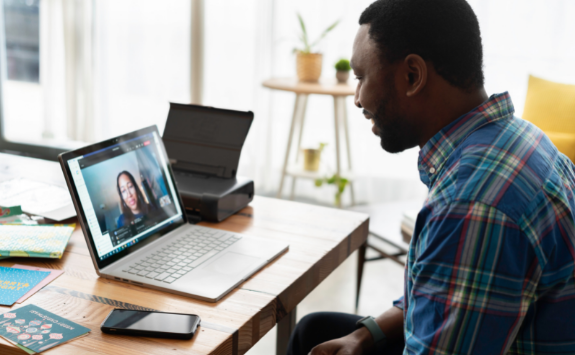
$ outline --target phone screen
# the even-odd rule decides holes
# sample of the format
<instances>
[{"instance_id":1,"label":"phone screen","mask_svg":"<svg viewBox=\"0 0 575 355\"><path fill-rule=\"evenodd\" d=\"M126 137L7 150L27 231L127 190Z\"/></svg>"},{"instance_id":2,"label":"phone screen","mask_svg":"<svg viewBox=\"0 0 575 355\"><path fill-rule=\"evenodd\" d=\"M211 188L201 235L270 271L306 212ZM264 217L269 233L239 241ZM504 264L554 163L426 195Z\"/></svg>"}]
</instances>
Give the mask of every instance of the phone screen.
<instances>
[{"instance_id":1,"label":"phone screen","mask_svg":"<svg viewBox=\"0 0 575 355\"><path fill-rule=\"evenodd\" d=\"M102 326L110 328L136 330L167 333L178 333L187 334L194 331L199 321L199 317L195 315L164 313L143 311L123 310L117 309L112 311Z\"/></svg>"}]
</instances>

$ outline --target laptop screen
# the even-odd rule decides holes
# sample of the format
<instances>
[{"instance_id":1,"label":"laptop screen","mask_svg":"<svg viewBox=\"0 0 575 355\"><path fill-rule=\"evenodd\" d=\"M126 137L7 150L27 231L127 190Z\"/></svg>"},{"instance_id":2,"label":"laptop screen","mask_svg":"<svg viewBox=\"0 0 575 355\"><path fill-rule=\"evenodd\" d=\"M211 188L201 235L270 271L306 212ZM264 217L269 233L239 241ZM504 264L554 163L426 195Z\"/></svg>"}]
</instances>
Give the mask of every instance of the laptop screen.
<instances>
[{"instance_id":1,"label":"laptop screen","mask_svg":"<svg viewBox=\"0 0 575 355\"><path fill-rule=\"evenodd\" d=\"M142 241L147 238L184 220L177 191L174 186L172 177L161 138L155 129L151 132L124 140L119 139L117 144L113 144L101 149L67 160L71 181L75 187L79 201L78 204L85 218L85 224L92 237L94 250L100 262Z\"/></svg>"}]
</instances>

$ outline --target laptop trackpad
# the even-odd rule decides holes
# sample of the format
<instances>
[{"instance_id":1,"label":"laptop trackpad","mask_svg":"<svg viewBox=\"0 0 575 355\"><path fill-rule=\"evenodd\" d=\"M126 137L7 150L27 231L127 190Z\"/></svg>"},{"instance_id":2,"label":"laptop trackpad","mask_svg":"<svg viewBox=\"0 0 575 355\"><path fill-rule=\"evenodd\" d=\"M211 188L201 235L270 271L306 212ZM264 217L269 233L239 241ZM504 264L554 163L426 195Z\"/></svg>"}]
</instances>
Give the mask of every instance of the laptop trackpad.
<instances>
[{"instance_id":1,"label":"laptop trackpad","mask_svg":"<svg viewBox=\"0 0 575 355\"><path fill-rule=\"evenodd\" d=\"M253 267L257 264L263 262L261 258L245 255L233 252L226 252L218 258L203 268L203 271L215 272L220 274L229 275L236 275L244 273L248 268Z\"/></svg>"}]
</instances>

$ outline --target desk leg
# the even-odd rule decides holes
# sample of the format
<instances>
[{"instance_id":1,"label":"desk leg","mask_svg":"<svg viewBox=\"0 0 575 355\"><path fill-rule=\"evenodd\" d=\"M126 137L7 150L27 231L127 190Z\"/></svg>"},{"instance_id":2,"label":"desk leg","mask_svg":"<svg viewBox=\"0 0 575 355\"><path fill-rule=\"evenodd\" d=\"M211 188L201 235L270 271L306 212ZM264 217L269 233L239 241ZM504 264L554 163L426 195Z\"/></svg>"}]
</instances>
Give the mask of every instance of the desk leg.
<instances>
[{"instance_id":1,"label":"desk leg","mask_svg":"<svg viewBox=\"0 0 575 355\"><path fill-rule=\"evenodd\" d=\"M295 328L296 322L296 312L297 308L294 308L291 312L284 317L278 324L277 329L276 354L277 355L284 355L287 353L288 345L291 334Z\"/></svg>"},{"instance_id":2,"label":"desk leg","mask_svg":"<svg viewBox=\"0 0 575 355\"><path fill-rule=\"evenodd\" d=\"M292 119L287 145L282 173L279 188L277 194L277 198L281 198L282 191L287 169L291 147L291 143L292 143L295 125L298 120L301 103L301 98L305 95L297 94L296 97Z\"/></svg>"}]
</instances>

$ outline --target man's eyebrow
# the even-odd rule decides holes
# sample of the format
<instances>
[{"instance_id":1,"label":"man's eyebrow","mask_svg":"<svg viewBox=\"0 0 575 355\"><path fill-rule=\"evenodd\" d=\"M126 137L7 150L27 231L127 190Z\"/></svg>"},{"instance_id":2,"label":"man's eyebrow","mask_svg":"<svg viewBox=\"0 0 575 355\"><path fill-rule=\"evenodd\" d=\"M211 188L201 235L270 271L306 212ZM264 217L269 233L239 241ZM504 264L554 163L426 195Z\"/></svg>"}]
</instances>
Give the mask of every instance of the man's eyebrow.
<instances>
[{"instance_id":1,"label":"man's eyebrow","mask_svg":"<svg viewBox=\"0 0 575 355\"><path fill-rule=\"evenodd\" d=\"M353 71L354 67L354 62L353 61L354 60L350 61L350 66L352 69Z\"/></svg>"}]
</instances>

